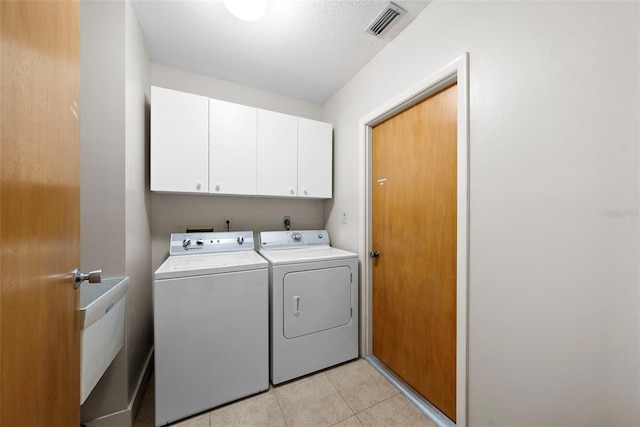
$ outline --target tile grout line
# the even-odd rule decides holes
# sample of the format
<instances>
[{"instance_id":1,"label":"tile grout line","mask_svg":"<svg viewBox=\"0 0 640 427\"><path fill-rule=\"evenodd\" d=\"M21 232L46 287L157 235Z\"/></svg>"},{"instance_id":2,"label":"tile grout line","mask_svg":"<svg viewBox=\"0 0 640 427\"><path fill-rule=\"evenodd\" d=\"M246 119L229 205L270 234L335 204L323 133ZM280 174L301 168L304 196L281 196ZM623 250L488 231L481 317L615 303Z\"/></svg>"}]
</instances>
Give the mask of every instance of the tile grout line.
<instances>
[{"instance_id":1,"label":"tile grout line","mask_svg":"<svg viewBox=\"0 0 640 427\"><path fill-rule=\"evenodd\" d=\"M275 386L273 386L274 388L272 389L274 394L275 399L279 409L282 416L282 418L285 424L285 427L289 427L289 424L283 410L276 391Z\"/></svg>"},{"instance_id":2,"label":"tile grout line","mask_svg":"<svg viewBox=\"0 0 640 427\"><path fill-rule=\"evenodd\" d=\"M356 413L356 412L346 399L344 397L336 385L334 384L329 375L327 375L327 378L328 380L343 400L351 410L353 413L354 416Z\"/></svg>"},{"instance_id":3,"label":"tile grout line","mask_svg":"<svg viewBox=\"0 0 640 427\"><path fill-rule=\"evenodd\" d=\"M391 385L394 390L393 394L362 409L360 411L356 411L349 403L340 392L338 388L331 380L330 374L327 377L350 408L354 413L356 415L376 406L381 403L390 399L398 394L401 394L401 391L390 381L376 369L364 358L360 358L360 360L373 370L374 374L380 377L385 382ZM358 418L359 422L361 420Z\"/></svg>"},{"instance_id":4,"label":"tile grout line","mask_svg":"<svg viewBox=\"0 0 640 427\"><path fill-rule=\"evenodd\" d=\"M337 393L345 403L347 406L352 412L352 414L343 419L339 420L335 423L331 424L332 426L337 424L351 417L356 415L356 411L353 409L349 403L340 392L336 386L331 380L330 376L329 375L325 375L329 383L334 388Z\"/></svg>"}]
</instances>

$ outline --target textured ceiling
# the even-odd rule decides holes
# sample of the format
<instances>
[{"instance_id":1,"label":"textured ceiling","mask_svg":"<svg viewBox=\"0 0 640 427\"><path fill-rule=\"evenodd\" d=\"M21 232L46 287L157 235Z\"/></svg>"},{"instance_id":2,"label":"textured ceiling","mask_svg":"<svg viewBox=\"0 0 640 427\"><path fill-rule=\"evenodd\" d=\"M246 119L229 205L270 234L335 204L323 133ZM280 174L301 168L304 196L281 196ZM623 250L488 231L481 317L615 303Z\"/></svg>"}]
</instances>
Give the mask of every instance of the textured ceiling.
<instances>
[{"instance_id":1,"label":"textured ceiling","mask_svg":"<svg viewBox=\"0 0 640 427\"><path fill-rule=\"evenodd\" d=\"M388 1L358 0L268 0L266 16L260 21L251 23L238 20L227 11L222 1L133 0L133 6L148 48L152 62L217 78L317 104L321 104L341 87L428 5L429 0L393 0L406 11L381 40L363 31L388 3Z\"/></svg>"}]
</instances>

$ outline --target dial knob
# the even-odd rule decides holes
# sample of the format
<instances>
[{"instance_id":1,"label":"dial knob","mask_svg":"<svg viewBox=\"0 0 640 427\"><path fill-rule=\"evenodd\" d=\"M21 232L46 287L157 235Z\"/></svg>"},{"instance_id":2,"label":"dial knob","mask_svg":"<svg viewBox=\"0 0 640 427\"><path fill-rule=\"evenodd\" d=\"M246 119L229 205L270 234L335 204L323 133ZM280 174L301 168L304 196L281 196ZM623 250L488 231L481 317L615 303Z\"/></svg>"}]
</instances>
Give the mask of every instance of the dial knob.
<instances>
[{"instance_id":1,"label":"dial knob","mask_svg":"<svg viewBox=\"0 0 640 427\"><path fill-rule=\"evenodd\" d=\"M291 236L294 241L298 241L298 242L302 240L302 235L303 234L295 232L297 233L292 233L292 236Z\"/></svg>"},{"instance_id":2,"label":"dial knob","mask_svg":"<svg viewBox=\"0 0 640 427\"><path fill-rule=\"evenodd\" d=\"M237 239L237 243L241 245L244 243L244 238L243 236L239 236Z\"/></svg>"},{"instance_id":3,"label":"dial knob","mask_svg":"<svg viewBox=\"0 0 640 427\"><path fill-rule=\"evenodd\" d=\"M191 240L187 238L188 239L184 239L182 243L184 249L188 249L188 248L191 244Z\"/></svg>"}]
</instances>

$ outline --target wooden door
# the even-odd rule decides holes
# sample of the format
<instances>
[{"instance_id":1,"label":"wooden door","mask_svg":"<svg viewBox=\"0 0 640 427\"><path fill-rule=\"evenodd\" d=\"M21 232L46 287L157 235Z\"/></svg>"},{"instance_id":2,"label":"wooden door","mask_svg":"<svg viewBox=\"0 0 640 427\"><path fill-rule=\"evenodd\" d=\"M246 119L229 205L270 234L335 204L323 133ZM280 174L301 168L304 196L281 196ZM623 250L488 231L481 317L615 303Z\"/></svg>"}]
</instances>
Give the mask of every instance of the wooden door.
<instances>
[{"instance_id":1,"label":"wooden door","mask_svg":"<svg viewBox=\"0 0 640 427\"><path fill-rule=\"evenodd\" d=\"M79 325L75 315L78 292L74 289L72 271L79 263L79 123L78 118L79 80L79 10L77 1L2 1L0 7L1 65L0 198L0 426L78 426L80 422L79 359Z\"/></svg>"},{"instance_id":2,"label":"wooden door","mask_svg":"<svg viewBox=\"0 0 640 427\"><path fill-rule=\"evenodd\" d=\"M372 185L373 221L373 249L381 254L373 263L373 354L451 419L455 421L456 401L456 196L457 157L456 88L455 84L373 128L373 181Z\"/></svg>"}]
</instances>

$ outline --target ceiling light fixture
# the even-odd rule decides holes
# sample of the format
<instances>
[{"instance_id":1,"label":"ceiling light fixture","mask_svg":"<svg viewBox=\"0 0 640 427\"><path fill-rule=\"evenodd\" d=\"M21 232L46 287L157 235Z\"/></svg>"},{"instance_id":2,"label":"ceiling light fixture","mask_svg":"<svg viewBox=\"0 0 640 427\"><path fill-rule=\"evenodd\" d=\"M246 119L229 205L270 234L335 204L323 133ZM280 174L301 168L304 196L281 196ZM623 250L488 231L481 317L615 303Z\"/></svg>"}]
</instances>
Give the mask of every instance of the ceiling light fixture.
<instances>
[{"instance_id":1,"label":"ceiling light fixture","mask_svg":"<svg viewBox=\"0 0 640 427\"><path fill-rule=\"evenodd\" d=\"M266 0L224 0L224 4L228 11L238 18L245 21L254 22L263 18L266 12Z\"/></svg>"}]
</instances>

